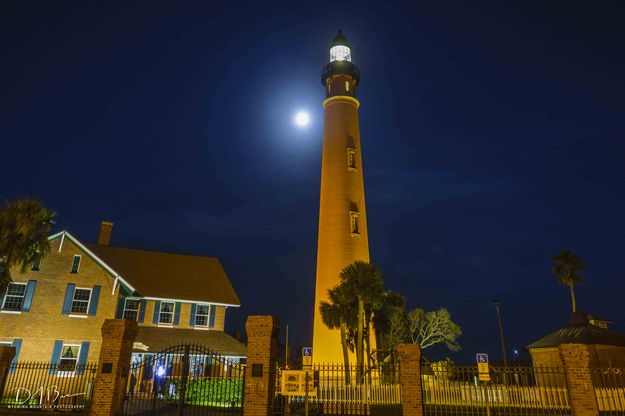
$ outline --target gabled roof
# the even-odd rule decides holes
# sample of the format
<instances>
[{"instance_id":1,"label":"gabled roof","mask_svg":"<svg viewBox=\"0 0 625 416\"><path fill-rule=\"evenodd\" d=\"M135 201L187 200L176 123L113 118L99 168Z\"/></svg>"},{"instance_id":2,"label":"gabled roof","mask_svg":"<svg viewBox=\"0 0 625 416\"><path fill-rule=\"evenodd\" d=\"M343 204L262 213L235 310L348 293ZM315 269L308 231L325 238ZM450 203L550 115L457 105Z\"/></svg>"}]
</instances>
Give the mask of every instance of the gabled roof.
<instances>
[{"instance_id":1,"label":"gabled roof","mask_svg":"<svg viewBox=\"0 0 625 416\"><path fill-rule=\"evenodd\" d=\"M135 343L140 343L150 348L146 351L140 348L135 348L135 352L159 352L171 346L179 344L196 344L205 345L216 353L223 355L245 357L246 355L246 345L222 331L209 331L181 328L164 328L143 326L139 326Z\"/></svg>"},{"instance_id":2,"label":"gabled roof","mask_svg":"<svg viewBox=\"0 0 625 416\"><path fill-rule=\"evenodd\" d=\"M240 301L218 258L179 254L138 249L124 248L91 244L86 244L89 250L131 284L137 294L143 297L161 299L211 303L232 306L240 306Z\"/></svg>"},{"instance_id":3,"label":"gabled roof","mask_svg":"<svg viewBox=\"0 0 625 416\"><path fill-rule=\"evenodd\" d=\"M49 242L50 241L60 238L61 240L58 251L60 252L62 248L65 237L69 240L82 250L85 254L92 258L97 263L107 271L115 278L117 284L117 280L121 281L129 290L134 291L134 287L125 280L114 270L91 251L77 239L68 232L64 230L48 237Z\"/></svg>"},{"instance_id":4,"label":"gabled roof","mask_svg":"<svg viewBox=\"0 0 625 416\"><path fill-rule=\"evenodd\" d=\"M570 343L574 343L590 345L602 345L625 346L625 335L616 332L611 330L594 325L589 322L589 315L582 312L572 313L571 319L568 325L527 346L528 349L557 347L561 344Z\"/></svg>"}]
</instances>

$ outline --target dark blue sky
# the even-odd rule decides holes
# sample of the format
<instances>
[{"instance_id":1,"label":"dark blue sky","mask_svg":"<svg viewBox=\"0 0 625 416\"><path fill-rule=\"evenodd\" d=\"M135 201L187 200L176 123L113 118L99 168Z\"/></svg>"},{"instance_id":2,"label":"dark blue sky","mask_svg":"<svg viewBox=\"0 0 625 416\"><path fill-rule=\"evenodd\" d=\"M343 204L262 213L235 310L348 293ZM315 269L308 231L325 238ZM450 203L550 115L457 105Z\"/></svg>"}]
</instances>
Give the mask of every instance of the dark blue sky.
<instances>
[{"instance_id":1,"label":"dark blue sky","mask_svg":"<svg viewBox=\"0 0 625 416\"><path fill-rule=\"evenodd\" d=\"M327 59L329 42L340 26L348 36L363 77L358 90L372 260L384 271L387 286L406 295L409 307L447 307L464 330L462 353L438 353L464 361L480 350L499 356L493 296L502 300L508 349L522 347L566 323L571 305L566 288L559 286L549 272L552 253L567 247L587 261L586 282L577 289L579 308L613 319L617 329L625 330L622 302L625 289L625 143L625 6L620 2L401 2L380 4L359 2L92 2L4 1L0 7L0 197L5 200L25 196L39 198L60 213L57 226L88 242L96 240L99 220L115 221L112 244L216 256L221 259L244 305L228 314L227 330L240 330L247 314L275 314L290 327L296 345L310 342L314 285L322 123L320 71ZM298 109L309 110L314 120L307 130L297 130L291 120Z\"/></svg>"}]
</instances>

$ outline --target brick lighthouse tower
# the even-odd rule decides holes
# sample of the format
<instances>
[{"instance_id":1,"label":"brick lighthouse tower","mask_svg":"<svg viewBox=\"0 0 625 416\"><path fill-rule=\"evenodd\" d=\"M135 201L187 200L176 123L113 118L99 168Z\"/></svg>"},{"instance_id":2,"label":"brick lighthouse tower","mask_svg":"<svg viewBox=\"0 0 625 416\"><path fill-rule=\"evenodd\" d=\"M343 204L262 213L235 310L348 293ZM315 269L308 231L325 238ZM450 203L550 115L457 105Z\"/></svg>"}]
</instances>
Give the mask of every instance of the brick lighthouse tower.
<instances>
[{"instance_id":1,"label":"brick lighthouse tower","mask_svg":"<svg viewBox=\"0 0 625 416\"><path fill-rule=\"evenodd\" d=\"M329 329L323 324L319 309L320 302L328 299L327 291L339 284L339 275L342 269L357 260L369 261L369 252L363 177L362 154L360 139L358 116L359 102L356 98L356 88L360 80L359 69L352 63L351 46L340 30L331 43L330 60L323 70L321 80L326 92L326 98L323 102L324 114L324 124L317 263L313 342L313 362L339 363L343 361L339 331Z\"/></svg>"}]
</instances>

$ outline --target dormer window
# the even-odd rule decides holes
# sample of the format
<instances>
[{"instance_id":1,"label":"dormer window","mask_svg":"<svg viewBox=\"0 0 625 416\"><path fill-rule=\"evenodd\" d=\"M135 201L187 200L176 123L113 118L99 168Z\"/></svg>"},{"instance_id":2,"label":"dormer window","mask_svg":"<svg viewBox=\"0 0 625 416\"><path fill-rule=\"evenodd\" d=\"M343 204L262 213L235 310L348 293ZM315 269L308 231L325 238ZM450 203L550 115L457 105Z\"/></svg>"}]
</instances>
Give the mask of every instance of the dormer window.
<instances>
[{"instance_id":1,"label":"dormer window","mask_svg":"<svg viewBox=\"0 0 625 416\"><path fill-rule=\"evenodd\" d=\"M74 255L72 263L71 272L72 273L78 273L80 266L81 260L81 256L79 255Z\"/></svg>"},{"instance_id":2,"label":"dormer window","mask_svg":"<svg viewBox=\"0 0 625 416\"><path fill-rule=\"evenodd\" d=\"M330 62L339 61L347 61L351 62L351 52L349 47L344 45L335 45L330 50Z\"/></svg>"}]
</instances>

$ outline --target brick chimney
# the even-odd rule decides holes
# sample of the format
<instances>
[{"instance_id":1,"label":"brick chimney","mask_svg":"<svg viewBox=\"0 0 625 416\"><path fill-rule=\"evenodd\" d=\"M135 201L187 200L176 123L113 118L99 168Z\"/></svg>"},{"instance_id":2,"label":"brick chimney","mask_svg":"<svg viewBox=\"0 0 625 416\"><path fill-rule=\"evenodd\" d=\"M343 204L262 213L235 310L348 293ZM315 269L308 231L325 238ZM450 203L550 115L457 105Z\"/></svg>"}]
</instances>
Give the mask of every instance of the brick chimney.
<instances>
[{"instance_id":1,"label":"brick chimney","mask_svg":"<svg viewBox=\"0 0 625 416\"><path fill-rule=\"evenodd\" d=\"M102 221L100 226L100 230L98 240L98 244L101 245L108 246L110 242L111 235L113 226L114 225L112 222L106 221Z\"/></svg>"}]
</instances>

